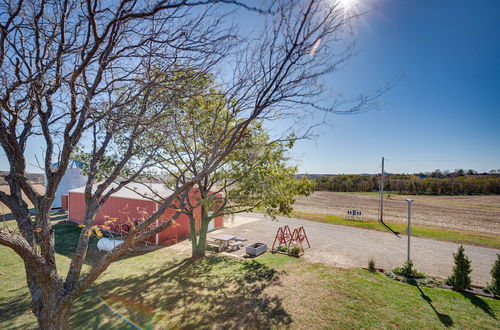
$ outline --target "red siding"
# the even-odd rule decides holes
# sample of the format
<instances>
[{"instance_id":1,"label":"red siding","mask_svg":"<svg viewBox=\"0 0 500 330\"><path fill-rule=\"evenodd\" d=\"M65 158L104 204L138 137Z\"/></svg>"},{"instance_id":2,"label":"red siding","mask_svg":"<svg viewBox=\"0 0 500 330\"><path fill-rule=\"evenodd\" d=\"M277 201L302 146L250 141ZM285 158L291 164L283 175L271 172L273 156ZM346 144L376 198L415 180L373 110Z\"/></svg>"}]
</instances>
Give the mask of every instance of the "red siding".
<instances>
[{"instance_id":1,"label":"red siding","mask_svg":"<svg viewBox=\"0 0 500 330\"><path fill-rule=\"evenodd\" d=\"M68 210L68 196L66 193L65 195L61 195L61 208L65 210Z\"/></svg>"},{"instance_id":2,"label":"red siding","mask_svg":"<svg viewBox=\"0 0 500 330\"><path fill-rule=\"evenodd\" d=\"M217 228L221 228L223 225L223 218L221 216L214 218L214 227Z\"/></svg>"},{"instance_id":3,"label":"red siding","mask_svg":"<svg viewBox=\"0 0 500 330\"><path fill-rule=\"evenodd\" d=\"M103 225L107 217L114 218L118 218L117 223L123 223L129 220L144 219L149 215L156 211L156 205L154 202L145 200L110 197L97 213L94 219L94 224ZM190 230L189 219L186 215L181 214L175 223L171 225L166 229L158 234L158 242L170 244L183 239L190 235ZM83 193L69 192L69 216L72 221L83 223L85 212L85 201ZM175 214L175 209L167 209L164 213L158 220L159 225ZM200 212L199 208L195 210L196 226L198 232L200 228ZM214 227L218 228L222 227L222 217L217 217L214 221ZM189 197L193 199L196 193L191 192ZM156 238L152 237L148 240L154 243ZM112 226L111 230L116 231Z\"/></svg>"},{"instance_id":4,"label":"red siding","mask_svg":"<svg viewBox=\"0 0 500 330\"><path fill-rule=\"evenodd\" d=\"M70 220L78 222L83 223L85 212L85 202L84 195L80 193L69 192L68 194L69 212L69 218Z\"/></svg>"}]
</instances>

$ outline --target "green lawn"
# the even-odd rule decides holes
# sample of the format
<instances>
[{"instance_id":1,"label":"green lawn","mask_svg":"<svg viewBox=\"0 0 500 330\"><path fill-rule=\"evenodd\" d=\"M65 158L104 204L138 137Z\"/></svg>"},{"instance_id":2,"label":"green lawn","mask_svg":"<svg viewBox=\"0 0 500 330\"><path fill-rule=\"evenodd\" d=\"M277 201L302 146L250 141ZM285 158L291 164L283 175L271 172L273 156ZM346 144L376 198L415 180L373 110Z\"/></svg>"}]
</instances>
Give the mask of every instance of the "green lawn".
<instances>
[{"instance_id":1,"label":"green lawn","mask_svg":"<svg viewBox=\"0 0 500 330\"><path fill-rule=\"evenodd\" d=\"M448 326L459 328L486 328L495 329L500 326L500 301L436 288L421 288L390 280L380 274L356 269L347 270L309 263L301 259L268 253L253 260L241 261L223 257L211 257L194 261L172 253L164 248L147 253L126 257L113 264L90 290L85 292L75 303L71 320L71 328L93 329L98 328L133 328L129 323L112 312L97 297L101 299L131 322L145 328L283 328L357 328L361 327L390 328L441 328ZM23 266L19 258L7 248L0 246L0 277L2 285L0 291L0 324L7 329L26 329L36 327L36 322L29 310L29 297L24 278ZM67 266L79 228L66 224L56 225L58 260L63 270ZM93 240L89 264L99 257Z\"/></svg>"},{"instance_id":2,"label":"green lawn","mask_svg":"<svg viewBox=\"0 0 500 330\"><path fill-rule=\"evenodd\" d=\"M460 230L454 230L430 226L412 225L412 235L457 243L490 247L500 249L500 235L480 233ZM326 215L309 213L295 212L294 217L301 219L354 227L383 231L394 231L402 234L406 234L406 229L407 225L403 223L386 222L387 227L377 221L371 220L347 220L342 217L331 215Z\"/></svg>"}]
</instances>

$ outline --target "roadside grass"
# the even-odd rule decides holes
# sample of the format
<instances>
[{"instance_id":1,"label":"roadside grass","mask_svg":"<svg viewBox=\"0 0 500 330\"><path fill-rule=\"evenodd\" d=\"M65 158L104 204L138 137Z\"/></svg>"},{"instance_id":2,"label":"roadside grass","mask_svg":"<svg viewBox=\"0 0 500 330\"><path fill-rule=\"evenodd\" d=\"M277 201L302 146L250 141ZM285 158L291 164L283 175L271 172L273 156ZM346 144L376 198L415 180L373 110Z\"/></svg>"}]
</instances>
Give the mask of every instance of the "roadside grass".
<instances>
[{"instance_id":1,"label":"roadside grass","mask_svg":"<svg viewBox=\"0 0 500 330\"><path fill-rule=\"evenodd\" d=\"M499 324L498 316L500 305L498 300L489 299L442 289L415 286L391 280L379 273L361 270L336 269L319 264L304 266L304 272L315 272L315 282L308 281L303 283L306 294L301 295L298 299L303 299L312 294L317 295L312 310L312 316L305 312L296 321L305 327L310 324L318 323L317 319L323 319L329 328L383 328L440 329L447 327L460 328L479 328L490 329L497 328ZM300 271L300 267L296 267L296 271Z\"/></svg>"},{"instance_id":2,"label":"roadside grass","mask_svg":"<svg viewBox=\"0 0 500 330\"><path fill-rule=\"evenodd\" d=\"M488 247L500 249L500 235L473 232L467 231L447 229L438 227L418 225L412 225L412 235L416 236L457 243ZM378 221L370 220L348 220L342 217L331 215L326 215L310 213L295 212L293 216L302 219L333 224L383 231L391 230L402 234L406 234L406 224L402 223L389 222L385 222L389 229Z\"/></svg>"},{"instance_id":3,"label":"roadside grass","mask_svg":"<svg viewBox=\"0 0 500 330\"><path fill-rule=\"evenodd\" d=\"M215 256L194 260L174 254L167 247L144 254L137 254L123 258L112 264L93 286L75 301L69 328L94 329L98 328L129 329L133 327L105 306L98 297L127 320L143 328L308 328L423 328L436 329L450 326L458 328L499 328L500 301L436 288L418 287L391 280L380 274L356 269L338 269L278 254L267 254L251 260L237 260L221 256ZM29 296L25 281L24 268L20 258L8 248L0 246L0 324L7 329L36 329L36 320L30 311ZM67 269L79 228L66 224L55 225L57 234L56 239L61 275ZM89 249L98 258L93 241Z\"/></svg>"}]
</instances>

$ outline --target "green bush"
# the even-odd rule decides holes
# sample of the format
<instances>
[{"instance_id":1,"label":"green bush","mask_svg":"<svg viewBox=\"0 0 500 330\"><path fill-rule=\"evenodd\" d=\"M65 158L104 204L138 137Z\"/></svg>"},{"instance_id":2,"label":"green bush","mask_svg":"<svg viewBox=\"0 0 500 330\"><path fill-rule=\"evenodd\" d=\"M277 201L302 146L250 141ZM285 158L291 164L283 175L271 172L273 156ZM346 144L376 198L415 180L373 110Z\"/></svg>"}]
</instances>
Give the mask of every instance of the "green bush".
<instances>
[{"instance_id":1,"label":"green bush","mask_svg":"<svg viewBox=\"0 0 500 330\"><path fill-rule=\"evenodd\" d=\"M424 273L415 269L411 260L405 262L402 266L398 266L391 271L397 275L403 276L409 278L424 278L428 276Z\"/></svg>"},{"instance_id":2,"label":"green bush","mask_svg":"<svg viewBox=\"0 0 500 330\"><path fill-rule=\"evenodd\" d=\"M277 251L281 252L288 253L288 249L289 250L287 246L281 245L283 246L279 246L277 250Z\"/></svg>"},{"instance_id":3,"label":"green bush","mask_svg":"<svg viewBox=\"0 0 500 330\"><path fill-rule=\"evenodd\" d=\"M370 269L374 269L375 267L375 262L373 258L370 258L368 262L368 268Z\"/></svg>"},{"instance_id":4,"label":"green bush","mask_svg":"<svg viewBox=\"0 0 500 330\"><path fill-rule=\"evenodd\" d=\"M493 265L492 269L491 269L490 273L492 277L492 282L488 285L487 289L492 293L497 296L500 296L500 254L497 254L497 258Z\"/></svg>"},{"instance_id":5,"label":"green bush","mask_svg":"<svg viewBox=\"0 0 500 330\"><path fill-rule=\"evenodd\" d=\"M290 249L290 254L297 256L300 254L301 250L299 246L295 246Z\"/></svg>"},{"instance_id":6,"label":"green bush","mask_svg":"<svg viewBox=\"0 0 500 330\"><path fill-rule=\"evenodd\" d=\"M434 278L430 276L420 277L421 278L407 277L395 274L393 271L388 271L384 274L389 278L395 280L413 285L422 286L431 286L438 283L438 281Z\"/></svg>"},{"instance_id":7,"label":"green bush","mask_svg":"<svg viewBox=\"0 0 500 330\"><path fill-rule=\"evenodd\" d=\"M406 262L401 266L399 266L390 271L385 272L386 276L392 279L414 285L430 285L438 282L433 278L434 277L429 276L423 272L419 271L413 267L412 260Z\"/></svg>"},{"instance_id":8,"label":"green bush","mask_svg":"<svg viewBox=\"0 0 500 330\"><path fill-rule=\"evenodd\" d=\"M458 250L454 255L455 266L453 267L453 271L451 275L447 280L447 284L452 286L454 290L461 291L469 288L471 283L470 273L472 272L471 263L467 256L465 255L463 246L460 246Z\"/></svg>"}]
</instances>

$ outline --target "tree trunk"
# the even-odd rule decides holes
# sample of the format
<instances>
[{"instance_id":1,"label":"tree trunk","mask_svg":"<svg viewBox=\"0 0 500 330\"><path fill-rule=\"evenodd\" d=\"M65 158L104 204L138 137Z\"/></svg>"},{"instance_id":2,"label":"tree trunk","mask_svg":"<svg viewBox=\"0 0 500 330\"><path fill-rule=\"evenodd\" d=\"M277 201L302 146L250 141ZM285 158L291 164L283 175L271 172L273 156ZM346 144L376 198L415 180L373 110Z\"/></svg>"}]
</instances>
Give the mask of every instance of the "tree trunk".
<instances>
[{"instance_id":1,"label":"tree trunk","mask_svg":"<svg viewBox=\"0 0 500 330\"><path fill-rule=\"evenodd\" d=\"M208 230L208 224L210 220L206 215L203 209L201 213L200 230L198 240L198 241L195 248L194 248L192 253L194 258L195 257L200 258L200 257L204 257L206 254L206 238Z\"/></svg>"},{"instance_id":2,"label":"tree trunk","mask_svg":"<svg viewBox=\"0 0 500 330\"><path fill-rule=\"evenodd\" d=\"M54 330L58 330L69 329L69 319L71 307L69 303L63 305L56 302L53 306L47 306L43 305L42 307L38 309L33 311L36 315L39 327L43 330L47 329Z\"/></svg>"},{"instance_id":3,"label":"tree trunk","mask_svg":"<svg viewBox=\"0 0 500 330\"><path fill-rule=\"evenodd\" d=\"M198 250L198 243L199 241L197 237L196 222L195 218L193 214L189 214L190 222L191 239L192 245L192 258L197 258L205 256L203 255L199 255Z\"/></svg>"},{"instance_id":4,"label":"tree trunk","mask_svg":"<svg viewBox=\"0 0 500 330\"><path fill-rule=\"evenodd\" d=\"M72 302L68 295L63 294L62 284L60 281L48 280L41 284L37 283L32 276L28 275L28 286L30 290L32 298L32 311L36 317L40 329L69 329L69 319Z\"/></svg>"}]
</instances>

